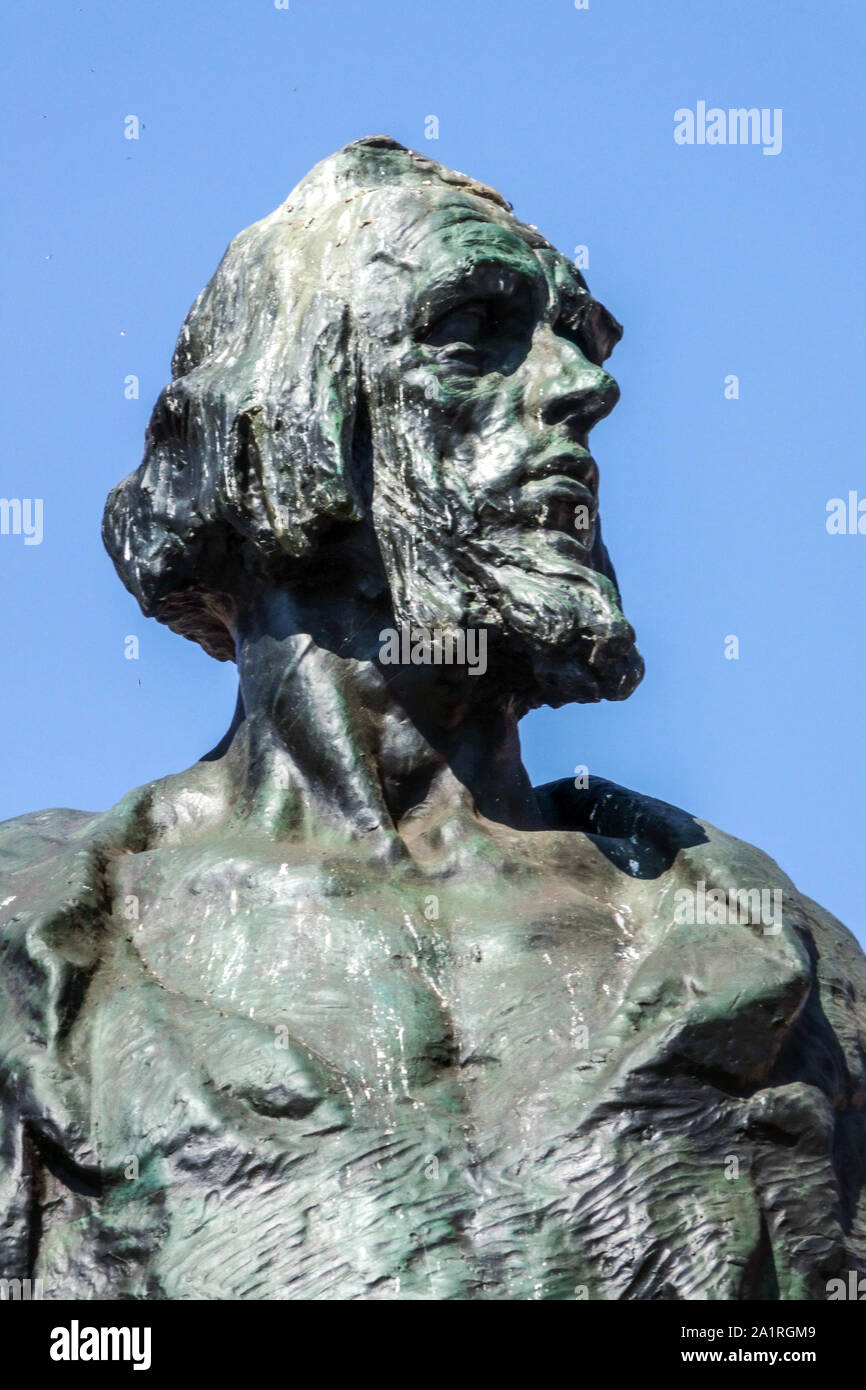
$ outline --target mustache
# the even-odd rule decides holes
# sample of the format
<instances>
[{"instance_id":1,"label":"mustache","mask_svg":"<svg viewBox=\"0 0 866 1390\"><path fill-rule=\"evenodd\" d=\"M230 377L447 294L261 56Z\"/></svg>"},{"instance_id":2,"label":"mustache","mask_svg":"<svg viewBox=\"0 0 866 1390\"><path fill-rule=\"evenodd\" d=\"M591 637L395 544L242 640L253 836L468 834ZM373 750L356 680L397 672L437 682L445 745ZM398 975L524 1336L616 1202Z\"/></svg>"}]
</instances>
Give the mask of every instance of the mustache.
<instances>
[{"instance_id":1,"label":"mustache","mask_svg":"<svg viewBox=\"0 0 866 1390\"><path fill-rule=\"evenodd\" d=\"M586 449L557 447L519 465L495 488L474 499L451 497L444 507L442 495L418 489L410 513L398 507L382 507L375 522L396 621L431 628L447 623L488 630L490 638L488 675L527 709L538 705L623 699L639 685L644 670L633 630L623 614L616 577L602 540L596 504L597 467ZM588 534L556 526L569 518L553 509L555 505L588 507L592 524Z\"/></svg>"},{"instance_id":2,"label":"mustache","mask_svg":"<svg viewBox=\"0 0 866 1390\"><path fill-rule=\"evenodd\" d=\"M598 466L586 447L574 445L564 448L558 444L538 455L516 464L510 475L475 499L473 514L479 529L523 527L559 533L570 538L588 556L592 554L598 518Z\"/></svg>"}]
</instances>

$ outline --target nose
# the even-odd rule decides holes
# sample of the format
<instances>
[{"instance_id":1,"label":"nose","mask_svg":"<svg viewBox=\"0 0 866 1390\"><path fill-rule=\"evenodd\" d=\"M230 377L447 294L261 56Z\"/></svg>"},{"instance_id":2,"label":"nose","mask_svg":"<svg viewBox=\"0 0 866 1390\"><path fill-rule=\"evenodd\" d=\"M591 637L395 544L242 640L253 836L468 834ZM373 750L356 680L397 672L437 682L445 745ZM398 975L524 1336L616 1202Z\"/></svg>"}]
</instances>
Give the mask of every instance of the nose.
<instances>
[{"instance_id":1,"label":"nose","mask_svg":"<svg viewBox=\"0 0 866 1390\"><path fill-rule=\"evenodd\" d=\"M585 434L611 411L620 397L619 386L610 374L584 356L577 344L558 335L547 324L538 329L531 354L532 372L528 393L528 404L541 421L548 426L561 425L576 433Z\"/></svg>"}]
</instances>

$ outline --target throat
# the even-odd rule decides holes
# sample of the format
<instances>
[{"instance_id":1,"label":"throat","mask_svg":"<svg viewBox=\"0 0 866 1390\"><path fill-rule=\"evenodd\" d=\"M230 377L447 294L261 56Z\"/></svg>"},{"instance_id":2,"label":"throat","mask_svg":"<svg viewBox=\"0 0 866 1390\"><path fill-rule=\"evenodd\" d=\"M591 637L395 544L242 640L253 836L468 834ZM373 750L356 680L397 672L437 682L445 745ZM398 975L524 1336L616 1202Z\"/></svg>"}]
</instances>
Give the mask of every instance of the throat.
<instances>
[{"instance_id":1,"label":"throat","mask_svg":"<svg viewBox=\"0 0 866 1390\"><path fill-rule=\"evenodd\" d=\"M282 592L263 603L237 638L240 702L232 728L210 758L225 759L239 788L238 804L272 836L337 832L398 858L420 837L448 825L478 830L485 820L516 829L541 829L542 817L521 759L516 708L481 677L435 665L383 666L379 659L383 613L358 601L343 610L340 631L334 632L332 603L324 614L311 602L300 612L296 597Z\"/></svg>"}]
</instances>

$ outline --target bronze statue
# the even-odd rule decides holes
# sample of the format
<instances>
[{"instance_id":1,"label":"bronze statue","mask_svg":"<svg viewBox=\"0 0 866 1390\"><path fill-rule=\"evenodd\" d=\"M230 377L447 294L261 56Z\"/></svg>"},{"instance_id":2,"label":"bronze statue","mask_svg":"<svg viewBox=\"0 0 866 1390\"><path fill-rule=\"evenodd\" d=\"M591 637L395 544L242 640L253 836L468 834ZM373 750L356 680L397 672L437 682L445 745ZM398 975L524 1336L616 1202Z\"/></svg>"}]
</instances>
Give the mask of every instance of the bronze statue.
<instances>
[{"instance_id":1,"label":"bronze statue","mask_svg":"<svg viewBox=\"0 0 866 1390\"><path fill-rule=\"evenodd\" d=\"M864 955L846 929L801 895L765 855L676 809L591 776L533 789L519 759L518 720L533 706L628 697L643 673L598 524L598 475L587 434L616 404L617 387L602 365L622 332L574 267L490 189L379 136L359 141L319 164L277 211L238 236L189 314L148 430L144 462L108 498L103 536L121 577L146 612L239 668L239 707L225 739L191 769L136 790L104 815L52 810L0 825L1 1276L42 1278L46 1297L166 1299L816 1299L863 1262Z\"/></svg>"}]
</instances>

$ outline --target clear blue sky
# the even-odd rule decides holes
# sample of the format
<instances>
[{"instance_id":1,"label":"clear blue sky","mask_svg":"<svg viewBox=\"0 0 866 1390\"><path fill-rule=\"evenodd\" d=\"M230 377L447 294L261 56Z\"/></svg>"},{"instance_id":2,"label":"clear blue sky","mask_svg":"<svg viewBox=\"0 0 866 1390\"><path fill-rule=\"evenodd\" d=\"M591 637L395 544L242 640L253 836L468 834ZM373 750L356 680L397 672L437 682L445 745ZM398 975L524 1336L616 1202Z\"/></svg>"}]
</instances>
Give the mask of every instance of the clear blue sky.
<instances>
[{"instance_id":1,"label":"clear blue sky","mask_svg":"<svg viewBox=\"0 0 866 1390\"><path fill-rule=\"evenodd\" d=\"M766 849L800 885L862 934L866 924L863 840L866 536L828 536L826 501L866 487L862 414L866 356L863 299L866 200L863 79L866 14L859 0L655 0L592 0L586 12L566 0L293 0L284 12L270 0L31 0L6 12L3 69L7 225L4 237L3 437L0 496L44 498L43 544L0 535L0 580L4 597L0 818L52 805L105 809L131 787L190 764L220 738L234 707L234 671L140 615L103 553L98 530L106 491L139 462L149 408L166 379L177 328L232 235L276 206L315 161L356 137L383 131L497 187L564 252L590 247L589 282L627 329L610 365L622 388L622 404L595 432L606 537L648 668L644 684L626 704L537 712L523 723L525 758L537 782L571 774L575 763L681 806ZM698 104L783 109L783 149L775 158L752 146L677 146L673 112ZM140 636L141 660L124 660L125 635ZM141 139L124 140L124 117L140 117ZM124 399L124 377L140 376L140 400ZM726 635L739 636L740 660L724 659ZM739 375L740 399L725 400L724 378ZM425 141L426 116L439 117L439 141Z\"/></svg>"}]
</instances>

